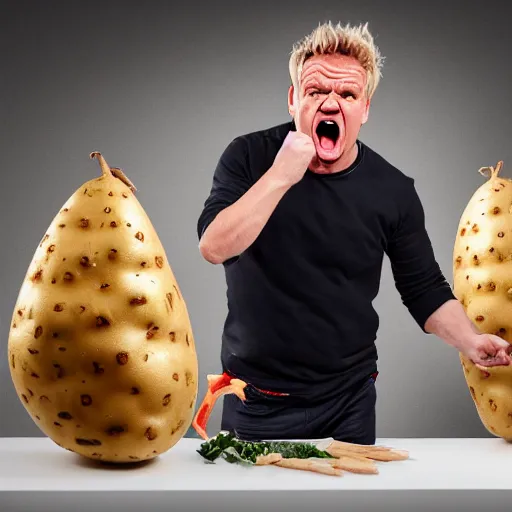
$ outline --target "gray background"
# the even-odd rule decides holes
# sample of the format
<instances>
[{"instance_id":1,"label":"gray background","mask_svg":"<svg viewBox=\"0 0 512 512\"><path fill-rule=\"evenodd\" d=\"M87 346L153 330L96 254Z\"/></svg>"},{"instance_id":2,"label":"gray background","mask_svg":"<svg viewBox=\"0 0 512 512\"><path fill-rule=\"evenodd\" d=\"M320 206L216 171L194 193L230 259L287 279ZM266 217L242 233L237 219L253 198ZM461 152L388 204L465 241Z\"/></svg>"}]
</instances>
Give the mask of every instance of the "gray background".
<instances>
[{"instance_id":1,"label":"gray background","mask_svg":"<svg viewBox=\"0 0 512 512\"><path fill-rule=\"evenodd\" d=\"M220 337L226 310L223 268L202 261L197 246L196 223L211 184L213 170L222 150L237 135L287 121L288 55L292 44L324 20L368 22L386 59L383 77L361 138L415 180L426 212L427 227L440 265L451 283L453 243L460 215L473 192L484 182L477 169L504 159L504 176L512 176L510 78L509 52L511 40L505 2L488 1L468 7L467 2L320 1L308 2L213 2L178 3L170 2L10 2L2 2L2 46L0 150L2 180L0 188L1 281L0 308L0 436L41 436L40 432L26 413L11 383L6 355L10 319L22 279L39 240L58 209L76 188L99 173L98 163L87 158L92 150L102 151L110 165L123 168L138 187L138 196L160 235L188 305L197 344L201 377L199 398L206 392L206 374L219 372ZM402 305L385 258L380 296L374 302L381 319L378 341L380 377L378 381L377 434L381 437L487 437L468 393L456 351L437 338L423 334ZM210 434L220 429L220 402L209 423Z\"/></svg>"}]
</instances>

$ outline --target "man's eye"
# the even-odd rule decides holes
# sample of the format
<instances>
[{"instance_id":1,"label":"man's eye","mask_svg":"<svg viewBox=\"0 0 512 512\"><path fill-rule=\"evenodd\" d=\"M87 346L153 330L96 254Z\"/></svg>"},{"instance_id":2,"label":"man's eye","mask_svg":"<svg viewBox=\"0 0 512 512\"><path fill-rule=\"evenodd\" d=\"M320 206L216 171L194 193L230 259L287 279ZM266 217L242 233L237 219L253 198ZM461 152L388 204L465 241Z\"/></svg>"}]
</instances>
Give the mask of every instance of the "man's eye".
<instances>
[{"instance_id":1,"label":"man's eye","mask_svg":"<svg viewBox=\"0 0 512 512\"><path fill-rule=\"evenodd\" d=\"M355 99L356 97L356 96L353 92L349 91L345 91L342 95L343 98L350 98Z\"/></svg>"}]
</instances>

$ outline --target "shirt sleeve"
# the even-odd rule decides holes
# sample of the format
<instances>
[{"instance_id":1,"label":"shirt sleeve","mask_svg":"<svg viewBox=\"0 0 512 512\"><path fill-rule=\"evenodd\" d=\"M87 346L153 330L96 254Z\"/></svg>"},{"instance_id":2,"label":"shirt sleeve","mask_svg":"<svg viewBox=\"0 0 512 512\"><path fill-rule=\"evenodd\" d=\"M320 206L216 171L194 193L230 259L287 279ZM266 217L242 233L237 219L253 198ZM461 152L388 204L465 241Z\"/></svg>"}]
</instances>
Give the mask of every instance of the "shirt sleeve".
<instances>
[{"instance_id":1,"label":"shirt sleeve","mask_svg":"<svg viewBox=\"0 0 512 512\"><path fill-rule=\"evenodd\" d=\"M206 229L221 211L234 203L247 192L252 185L248 164L246 145L244 139L237 137L230 142L223 152L218 162L214 171L212 185L208 196L205 201L197 223L197 235L200 240Z\"/></svg>"},{"instance_id":2,"label":"shirt sleeve","mask_svg":"<svg viewBox=\"0 0 512 512\"><path fill-rule=\"evenodd\" d=\"M455 298L452 290L445 278L435 257L431 242L425 227L425 214L414 184L414 180L409 177L410 185L405 195L404 207L402 211L398 225L390 239L387 251L390 261L396 288L399 292L403 303L419 326L425 333L425 323L430 315L438 308L447 301Z\"/></svg>"}]
</instances>

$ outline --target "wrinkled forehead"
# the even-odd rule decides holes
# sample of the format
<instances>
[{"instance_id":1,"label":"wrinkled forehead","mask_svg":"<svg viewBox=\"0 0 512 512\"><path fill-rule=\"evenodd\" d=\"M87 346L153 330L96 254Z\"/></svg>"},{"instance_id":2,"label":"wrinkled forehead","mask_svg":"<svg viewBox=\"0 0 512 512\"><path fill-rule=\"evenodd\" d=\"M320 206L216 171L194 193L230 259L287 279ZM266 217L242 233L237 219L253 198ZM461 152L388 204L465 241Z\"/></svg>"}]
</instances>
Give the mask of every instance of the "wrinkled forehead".
<instances>
[{"instance_id":1,"label":"wrinkled forehead","mask_svg":"<svg viewBox=\"0 0 512 512\"><path fill-rule=\"evenodd\" d=\"M302 88L312 83L316 83L328 86L337 85L341 85L348 83L362 87L366 86L367 76L367 72L355 57L348 56L340 54L326 55L313 56L307 59L304 64L300 76L300 84Z\"/></svg>"}]
</instances>

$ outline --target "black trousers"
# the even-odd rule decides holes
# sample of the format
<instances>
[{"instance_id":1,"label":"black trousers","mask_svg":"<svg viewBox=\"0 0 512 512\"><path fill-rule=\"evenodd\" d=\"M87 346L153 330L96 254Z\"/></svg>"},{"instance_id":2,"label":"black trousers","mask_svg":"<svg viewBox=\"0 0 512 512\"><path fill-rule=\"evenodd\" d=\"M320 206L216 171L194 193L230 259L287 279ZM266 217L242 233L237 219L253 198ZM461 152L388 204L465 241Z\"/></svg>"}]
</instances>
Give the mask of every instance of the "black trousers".
<instances>
[{"instance_id":1,"label":"black trousers","mask_svg":"<svg viewBox=\"0 0 512 512\"><path fill-rule=\"evenodd\" d=\"M233 394L225 395L222 415L221 430L233 432L239 439L251 441L270 439L319 439L331 437L335 440L367 445L375 444L375 429L376 417L375 412L376 400L375 375L369 376L340 395L320 403L307 404L295 402L288 397L274 396L260 391L249 383L245 389L246 400L243 401Z\"/></svg>"}]
</instances>

